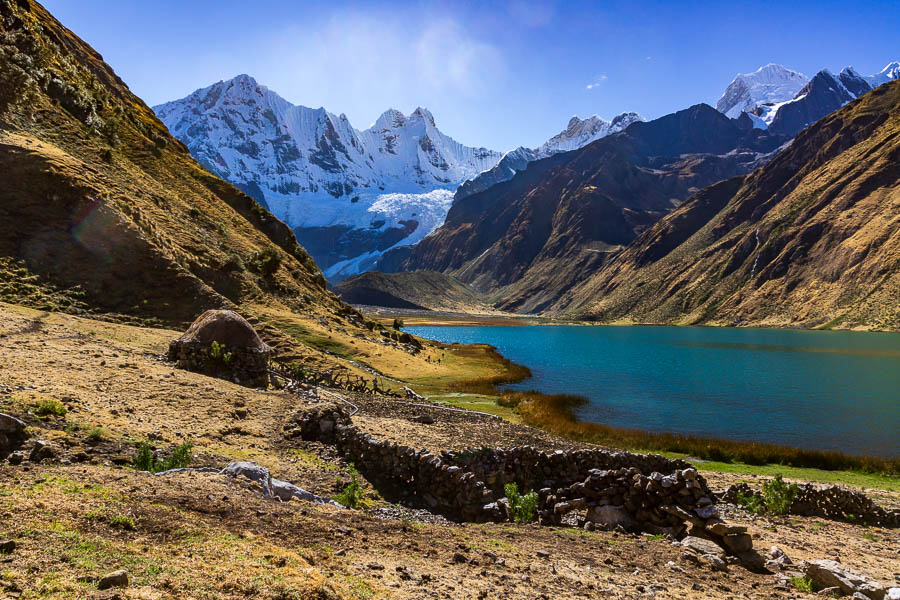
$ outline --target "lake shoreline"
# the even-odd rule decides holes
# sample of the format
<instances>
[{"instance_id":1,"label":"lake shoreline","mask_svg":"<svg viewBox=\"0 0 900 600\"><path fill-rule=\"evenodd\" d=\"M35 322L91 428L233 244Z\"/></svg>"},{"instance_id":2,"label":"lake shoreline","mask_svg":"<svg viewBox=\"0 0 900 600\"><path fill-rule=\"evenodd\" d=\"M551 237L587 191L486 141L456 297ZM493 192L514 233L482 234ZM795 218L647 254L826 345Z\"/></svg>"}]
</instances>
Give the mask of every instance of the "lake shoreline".
<instances>
[{"instance_id":1,"label":"lake shoreline","mask_svg":"<svg viewBox=\"0 0 900 600\"><path fill-rule=\"evenodd\" d=\"M528 390L530 398L525 411L519 410L516 418L527 424L573 439L629 450L675 453L709 461L757 466L768 464L777 464L795 468L812 468L833 471L850 471L864 473L883 473L895 479L900 474L900 457L891 454L881 455L868 453L818 449L814 447L717 435L624 427L602 421L579 418L574 409L584 402L553 405L552 398L571 395L555 393L540 386L540 382L535 382L540 391ZM476 386L455 385L453 391L469 392L483 396L484 402L490 399L502 408L504 396L521 392L531 382L519 379L516 391L483 381ZM532 368L535 366L513 355L513 360ZM507 406L506 411L518 409ZM498 352L506 357L501 347Z\"/></svg>"}]
</instances>

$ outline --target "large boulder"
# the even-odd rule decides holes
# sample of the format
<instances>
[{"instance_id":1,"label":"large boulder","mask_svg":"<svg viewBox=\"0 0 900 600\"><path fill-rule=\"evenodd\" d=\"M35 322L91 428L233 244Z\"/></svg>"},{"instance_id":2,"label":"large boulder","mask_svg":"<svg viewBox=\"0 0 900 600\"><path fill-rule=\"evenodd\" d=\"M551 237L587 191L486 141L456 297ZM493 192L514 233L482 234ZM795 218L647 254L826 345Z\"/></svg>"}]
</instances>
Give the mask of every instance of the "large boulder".
<instances>
[{"instance_id":1,"label":"large boulder","mask_svg":"<svg viewBox=\"0 0 900 600\"><path fill-rule=\"evenodd\" d=\"M11 415L0 413L0 450L14 445L26 437L25 431L26 425L23 421Z\"/></svg>"},{"instance_id":2,"label":"large boulder","mask_svg":"<svg viewBox=\"0 0 900 600\"><path fill-rule=\"evenodd\" d=\"M273 349L264 343L249 322L232 310L208 310L198 317L184 334L170 343L168 358L182 368L228 378L242 384L257 387L266 387L268 382L268 363L273 353Z\"/></svg>"},{"instance_id":3,"label":"large boulder","mask_svg":"<svg viewBox=\"0 0 900 600\"><path fill-rule=\"evenodd\" d=\"M839 587L843 595L853 595L859 593L873 600L882 600L887 592L887 587L863 574L847 567L833 560L816 560L805 563L805 573L816 589L821 589L833 587Z\"/></svg>"}]
</instances>

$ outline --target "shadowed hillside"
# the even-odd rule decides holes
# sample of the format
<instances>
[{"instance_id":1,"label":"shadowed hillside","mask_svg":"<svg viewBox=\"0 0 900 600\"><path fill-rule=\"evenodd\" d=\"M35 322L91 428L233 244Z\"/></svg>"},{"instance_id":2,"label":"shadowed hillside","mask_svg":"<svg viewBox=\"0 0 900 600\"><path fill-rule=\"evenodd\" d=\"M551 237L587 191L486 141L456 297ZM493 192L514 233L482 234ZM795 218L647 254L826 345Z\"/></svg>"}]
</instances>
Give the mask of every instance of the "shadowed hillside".
<instances>
[{"instance_id":1,"label":"shadowed hillside","mask_svg":"<svg viewBox=\"0 0 900 600\"><path fill-rule=\"evenodd\" d=\"M687 323L744 324L815 327L900 329L900 82L885 84L803 131L783 153L757 172L708 188L653 226L593 277L569 291L553 309L605 320Z\"/></svg>"}]
</instances>

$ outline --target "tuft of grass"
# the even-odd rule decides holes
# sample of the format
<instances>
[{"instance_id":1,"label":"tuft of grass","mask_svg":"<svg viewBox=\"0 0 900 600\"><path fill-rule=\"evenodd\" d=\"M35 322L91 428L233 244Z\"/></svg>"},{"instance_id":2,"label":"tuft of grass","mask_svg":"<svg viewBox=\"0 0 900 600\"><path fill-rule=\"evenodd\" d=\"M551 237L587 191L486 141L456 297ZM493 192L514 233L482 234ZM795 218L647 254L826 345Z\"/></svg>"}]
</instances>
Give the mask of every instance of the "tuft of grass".
<instances>
[{"instance_id":1,"label":"tuft of grass","mask_svg":"<svg viewBox=\"0 0 900 600\"><path fill-rule=\"evenodd\" d=\"M68 413L66 406L56 399L47 398L40 401L35 411L37 415L42 417L55 416L64 416Z\"/></svg>"},{"instance_id":2,"label":"tuft of grass","mask_svg":"<svg viewBox=\"0 0 900 600\"><path fill-rule=\"evenodd\" d=\"M811 579L808 577L794 577L789 580L791 585L801 591L809 593L813 593L814 591Z\"/></svg>"},{"instance_id":3,"label":"tuft of grass","mask_svg":"<svg viewBox=\"0 0 900 600\"><path fill-rule=\"evenodd\" d=\"M136 526L134 519L130 517L122 515L114 515L110 520L110 527L124 529L124 530L133 531Z\"/></svg>"},{"instance_id":4,"label":"tuft of grass","mask_svg":"<svg viewBox=\"0 0 900 600\"><path fill-rule=\"evenodd\" d=\"M810 450L780 445L720 439L670 433L656 433L642 430L621 428L580 421L574 416L574 409L588 401L585 397L568 395L547 395L531 389L531 391L504 392L500 400L504 405L513 406L525 423L571 439L626 449L637 449L645 451L677 452L701 459L726 463L742 463L755 466L770 465L782 465L801 468L812 468L833 471L856 471L864 473L882 474L892 477L900 476L900 458L892 458L852 455L834 451Z\"/></svg>"},{"instance_id":5,"label":"tuft of grass","mask_svg":"<svg viewBox=\"0 0 900 600\"><path fill-rule=\"evenodd\" d=\"M187 441L173 448L168 457L163 459L158 458L153 449L147 442L143 442L138 445L135 456L132 461L134 468L138 470L156 473L178 468L183 468L189 465L193 458L191 454L194 445L192 441Z\"/></svg>"},{"instance_id":6,"label":"tuft of grass","mask_svg":"<svg viewBox=\"0 0 900 600\"><path fill-rule=\"evenodd\" d=\"M88 430L86 436L86 440L90 442L95 443L102 441L108 437L108 433L103 427L99 426L95 426Z\"/></svg>"}]
</instances>

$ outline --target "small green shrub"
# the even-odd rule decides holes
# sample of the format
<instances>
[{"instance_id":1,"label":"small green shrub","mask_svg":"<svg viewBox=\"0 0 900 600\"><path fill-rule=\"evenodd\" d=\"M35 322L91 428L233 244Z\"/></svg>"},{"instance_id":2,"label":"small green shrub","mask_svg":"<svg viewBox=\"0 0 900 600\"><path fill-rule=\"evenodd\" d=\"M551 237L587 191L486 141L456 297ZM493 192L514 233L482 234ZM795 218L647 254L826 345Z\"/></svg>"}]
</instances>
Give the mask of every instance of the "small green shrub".
<instances>
[{"instance_id":1,"label":"small green shrub","mask_svg":"<svg viewBox=\"0 0 900 600\"><path fill-rule=\"evenodd\" d=\"M36 414L41 417L52 416L63 416L67 414L67 408L59 401L55 399L43 399L38 405L36 409Z\"/></svg>"},{"instance_id":2,"label":"small green shrub","mask_svg":"<svg viewBox=\"0 0 900 600\"><path fill-rule=\"evenodd\" d=\"M753 514L760 515L766 514L781 515L787 514L798 492L798 484L788 484L784 482L781 474L776 474L775 479L763 483L762 496L737 494L737 503Z\"/></svg>"},{"instance_id":3,"label":"small green shrub","mask_svg":"<svg viewBox=\"0 0 900 600\"><path fill-rule=\"evenodd\" d=\"M209 357L213 363L229 364L232 359L232 353L224 351L226 346L215 341L213 341L210 347Z\"/></svg>"},{"instance_id":4,"label":"small green shrub","mask_svg":"<svg viewBox=\"0 0 900 600\"><path fill-rule=\"evenodd\" d=\"M134 468L138 470L156 473L178 468L184 468L188 466L193 459L191 452L194 446L193 442L187 441L175 447L167 458L163 459L159 459L155 454L151 446L146 442L142 442L138 445L136 454L132 461Z\"/></svg>"},{"instance_id":5,"label":"small green shrub","mask_svg":"<svg viewBox=\"0 0 900 600\"><path fill-rule=\"evenodd\" d=\"M334 497L335 501L349 508L356 508L362 503L362 488L358 478L359 473L351 463L349 470L351 477L351 482L346 485L340 494Z\"/></svg>"},{"instance_id":6,"label":"small green shrub","mask_svg":"<svg viewBox=\"0 0 900 600\"><path fill-rule=\"evenodd\" d=\"M799 590L809 593L813 593L814 591L811 579L808 577L794 577L789 580L792 586L793 586Z\"/></svg>"},{"instance_id":7,"label":"small green shrub","mask_svg":"<svg viewBox=\"0 0 900 600\"><path fill-rule=\"evenodd\" d=\"M757 515L761 515L766 512L765 507L761 498L752 494L746 495L738 493L737 498L737 503L745 508L749 513Z\"/></svg>"},{"instance_id":8,"label":"small green shrub","mask_svg":"<svg viewBox=\"0 0 900 600\"><path fill-rule=\"evenodd\" d=\"M282 257L276 249L272 248L267 248L255 253L250 261L249 266L252 270L266 276L271 276L277 271L282 261Z\"/></svg>"},{"instance_id":9,"label":"small green shrub","mask_svg":"<svg viewBox=\"0 0 900 600\"><path fill-rule=\"evenodd\" d=\"M404 323L402 319L400 318L395 318L393 321L393 325L392 325L395 330L400 330L404 327Z\"/></svg>"},{"instance_id":10,"label":"small green shrub","mask_svg":"<svg viewBox=\"0 0 900 600\"><path fill-rule=\"evenodd\" d=\"M767 511L774 514L782 515L787 514L798 492L798 488L797 484L786 484L783 480L781 473L775 475L774 480L765 482L763 486L763 500Z\"/></svg>"},{"instance_id":11,"label":"small green shrub","mask_svg":"<svg viewBox=\"0 0 900 600\"><path fill-rule=\"evenodd\" d=\"M537 519L537 514L538 494L532 491L524 495L520 495L517 484L513 483L509 483L504 486L504 490L506 498L509 503L515 522L519 523L532 522Z\"/></svg>"}]
</instances>

